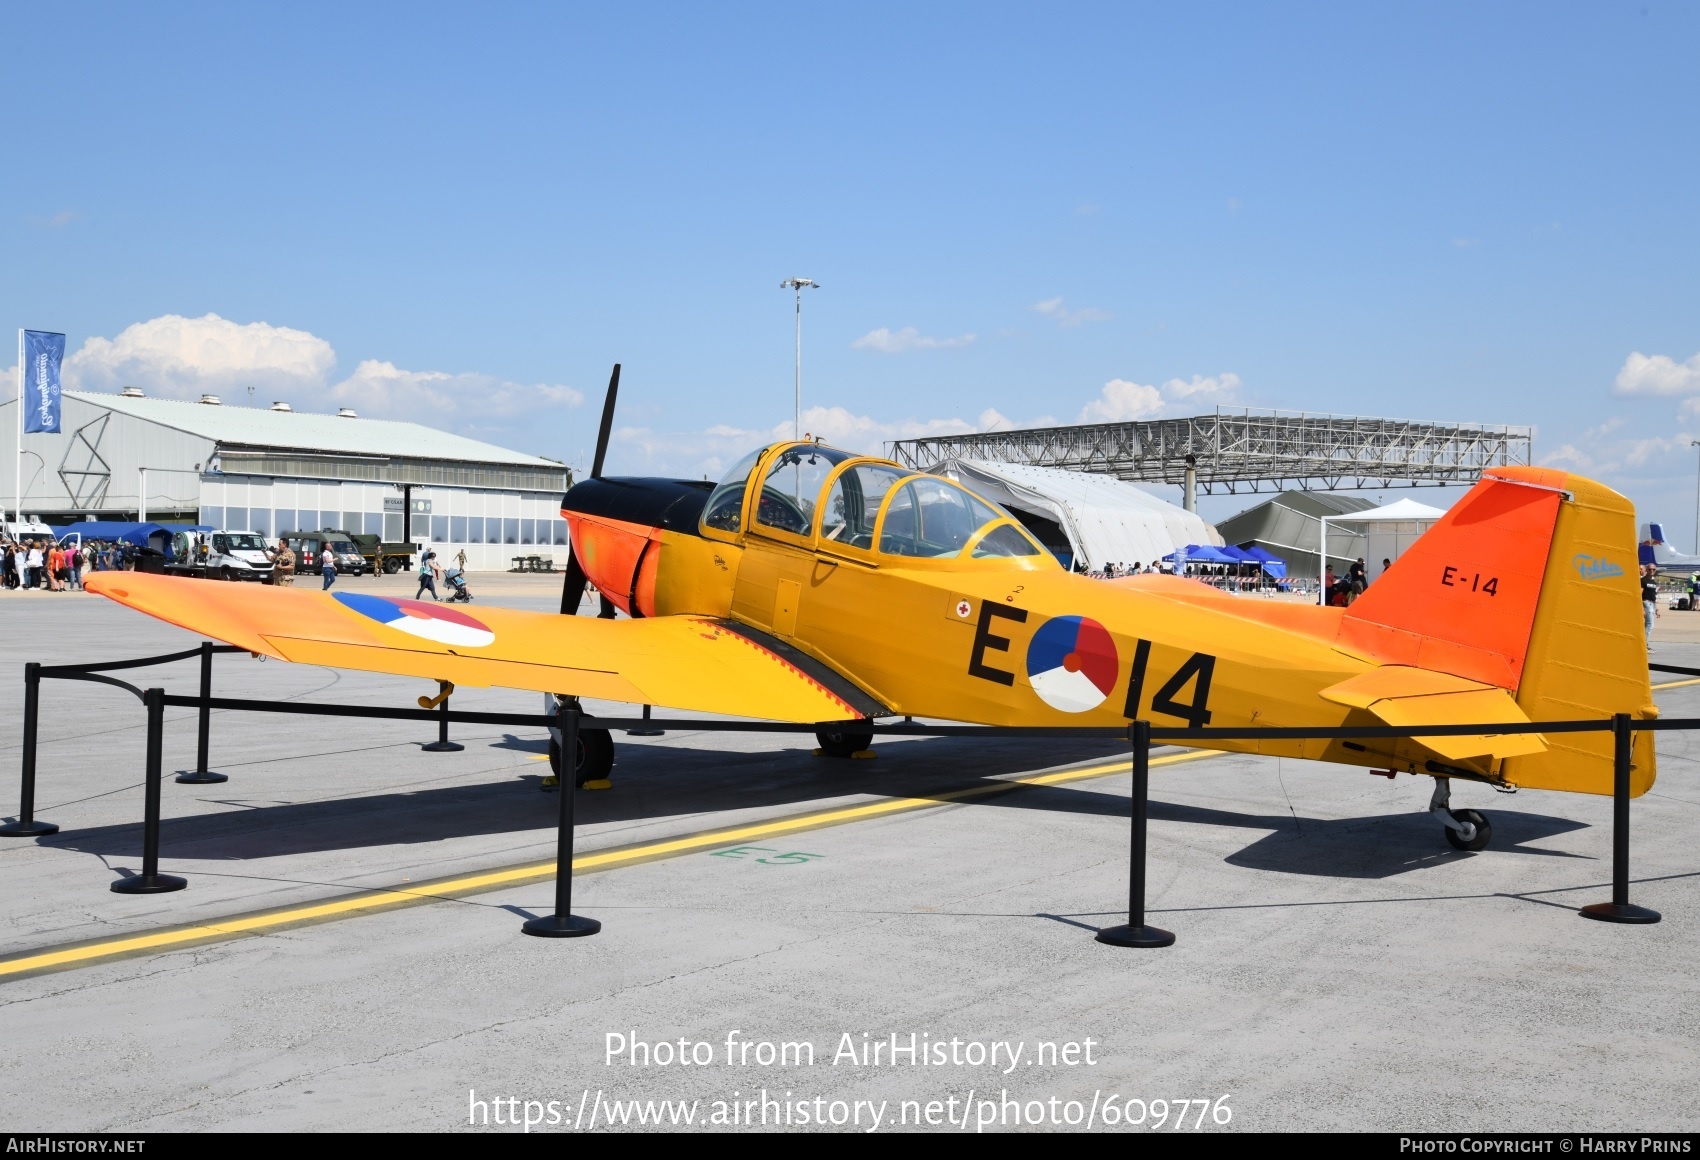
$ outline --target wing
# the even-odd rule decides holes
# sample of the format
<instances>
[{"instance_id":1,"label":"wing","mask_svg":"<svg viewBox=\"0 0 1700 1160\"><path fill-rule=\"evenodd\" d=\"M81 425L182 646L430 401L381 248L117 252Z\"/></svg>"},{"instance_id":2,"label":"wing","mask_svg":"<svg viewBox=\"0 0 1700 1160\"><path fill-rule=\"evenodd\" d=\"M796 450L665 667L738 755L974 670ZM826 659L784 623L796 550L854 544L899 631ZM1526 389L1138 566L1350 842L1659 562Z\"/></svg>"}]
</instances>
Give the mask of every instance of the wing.
<instances>
[{"instance_id":1,"label":"wing","mask_svg":"<svg viewBox=\"0 0 1700 1160\"><path fill-rule=\"evenodd\" d=\"M611 620L494 608L471 613L452 606L351 592L338 593L115 572L87 576L87 589L178 626L266 656L289 661L443 680L466 686L498 686L801 723L838 721L866 716L868 703L826 671L809 672L806 658L781 656L779 650L712 619L688 616Z\"/></svg>"}]
</instances>

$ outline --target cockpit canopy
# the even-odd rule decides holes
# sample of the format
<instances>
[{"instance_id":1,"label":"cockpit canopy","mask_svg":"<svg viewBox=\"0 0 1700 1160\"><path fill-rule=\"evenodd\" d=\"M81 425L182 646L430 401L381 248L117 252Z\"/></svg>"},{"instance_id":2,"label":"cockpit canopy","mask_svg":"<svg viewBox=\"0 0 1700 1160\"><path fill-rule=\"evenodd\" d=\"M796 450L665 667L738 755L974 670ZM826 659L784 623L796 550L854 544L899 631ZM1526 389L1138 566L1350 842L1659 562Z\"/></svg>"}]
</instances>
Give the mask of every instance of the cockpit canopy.
<instances>
[{"instance_id":1,"label":"cockpit canopy","mask_svg":"<svg viewBox=\"0 0 1700 1160\"><path fill-rule=\"evenodd\" d=\"M755 451L733 466L710 496L701 519L704 530L735 534L743 532L785 540L809 540L822 549L846 548L898 557L975 559L1040 556L1045 552L1008 514L951 481L815 443L787 443ZM753 512L746 498L752 478L759 470L763 477Z\"/></svg>"}]
</instances>

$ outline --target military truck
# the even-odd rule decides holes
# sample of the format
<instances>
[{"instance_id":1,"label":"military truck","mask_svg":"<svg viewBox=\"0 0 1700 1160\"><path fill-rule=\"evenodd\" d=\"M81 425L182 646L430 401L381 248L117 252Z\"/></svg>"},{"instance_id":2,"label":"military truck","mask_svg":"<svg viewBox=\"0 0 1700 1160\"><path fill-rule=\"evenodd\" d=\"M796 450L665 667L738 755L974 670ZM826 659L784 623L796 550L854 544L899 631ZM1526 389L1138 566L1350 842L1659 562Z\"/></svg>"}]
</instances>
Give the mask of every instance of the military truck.
<instances>
[{"instance_id":1,"label":"military truck","mask_svg":"<svg viewBox=\"0 0 1700 1160\"><path fill-rule=\"evenodd\" d=\"M392 575L405 570L412 570L418 547L411 543L382 542L380 536L373 534L350 534L349 538L374 571L381 571L385 574Z\"/></svg>"}]
</instances>

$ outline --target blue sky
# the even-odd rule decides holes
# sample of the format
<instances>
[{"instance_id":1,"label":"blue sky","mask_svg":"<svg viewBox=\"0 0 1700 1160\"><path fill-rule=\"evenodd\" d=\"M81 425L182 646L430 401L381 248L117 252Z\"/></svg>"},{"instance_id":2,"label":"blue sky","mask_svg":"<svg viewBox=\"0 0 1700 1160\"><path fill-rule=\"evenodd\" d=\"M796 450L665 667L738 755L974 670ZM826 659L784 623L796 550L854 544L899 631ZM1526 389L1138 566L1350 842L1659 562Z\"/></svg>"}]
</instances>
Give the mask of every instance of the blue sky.
<instances>
[{"instance_id":1,"label":"blue sky","mask_svg":"<svg viewBox=\"0 0 1700 1160\"><path fill-rule=\"evenodd\" d=\"M1430 419L1536 424L1537 458L1601 477L1677 528L1691 528L1700 415L1700 316L1694 269L1700 230L1700 109L1690 67L1700 8L1666 2L1545 4L606 6L38 5L9 9L5 107L13 138L0 184L0 317L68 333L75 381L96 390L134 381L158 393L346 406L440 425L573 462L589 449L609 363L626 364L613 470L711 474L791 419L791 274L823 283L805 302L805 384L806 426L869 449L896 434L1097 415L1135 417L1228 403Z\"/></svg>"}]
</instances>

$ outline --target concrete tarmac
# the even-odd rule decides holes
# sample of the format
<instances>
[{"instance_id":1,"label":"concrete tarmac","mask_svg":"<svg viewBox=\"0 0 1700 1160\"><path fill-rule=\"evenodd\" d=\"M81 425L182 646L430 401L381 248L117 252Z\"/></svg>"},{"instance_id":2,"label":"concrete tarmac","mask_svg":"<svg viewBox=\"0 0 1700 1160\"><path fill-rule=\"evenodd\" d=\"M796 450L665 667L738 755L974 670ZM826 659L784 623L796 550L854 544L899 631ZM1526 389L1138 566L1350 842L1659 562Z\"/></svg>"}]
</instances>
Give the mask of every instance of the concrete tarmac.
<instances>
[{"instance_id":1,"label":"concrete tarmac","mask_svg":"<svg viewBox=\"0 0 1700 1160\"><path fill-rule=\"evenodd\" d=\"M1149 919L1179 937L1165 950L1116 950L1091 937L1124 917L1128 844L1126 755L1116 744L891 739L871 762L816 759L800 735L673 732L659 738L619 737L613 790L577 794L580 854L637 847L635 858L576 878L573 909L605 924L591 939L526 938L519 923L552 907L552 882L539 880L222 935L245 915L546 862L554 855L557 797L540 792L544 731L456 728L464 753L421 753L433 730L411 723L218 713L212 760L228 784L164 786L163 869L189 878L184 892L119 896L107 884L139 869L143 711L121 690L52 681L44 687L37 815L63 828L45 839L0 839L0 954L15 956L197 923L213 932L191 944L0 976L0 1104L11 1131L512 1130L532 1100L537 1131L636 1126L639 1115L812 1128L817 1115L850 1130L1052 1128L1148 1132L1186 1100L1186 1131L1275 1129L1695 1131L1700 1030L1696 740L1660 733L1660 781L1634 805L1634 900L1664 912L1660 925L1616 926L1579 919L1577 907L1609 897L1610 799L1458 784L1453 804L1487 811L1496 835L1482 854L1456 853L1424 811L1432 783L1301 762L1225 755L1159 765L1152 775ZM193 646L198 638L91 596L0 595L0 801L14 808L23 661L70 662L148 655ZM410 706L425 682L228 657L216 660L218 695ZM553 609L559 579L474 575L481 601ZM533 712L541 698L511 690L462 690L454 707ZM166 770L193 764L193 713L168 711ZM118 675L191 694L193 662ZM1700 685L1679 684L1656 694L1666 716L1700 716ZM1662 639L1655 660L1700 667L1700 644ZM1050 772L1061 782L988 793L994 781ZM865 812L800 831L783 820L833 810ZM768 826L772 838L695 839L736 825ZM412 594L396 577L340 586ZM888 1053L914 1036L923 1064Z\"/></svg>"}]
</instances>

